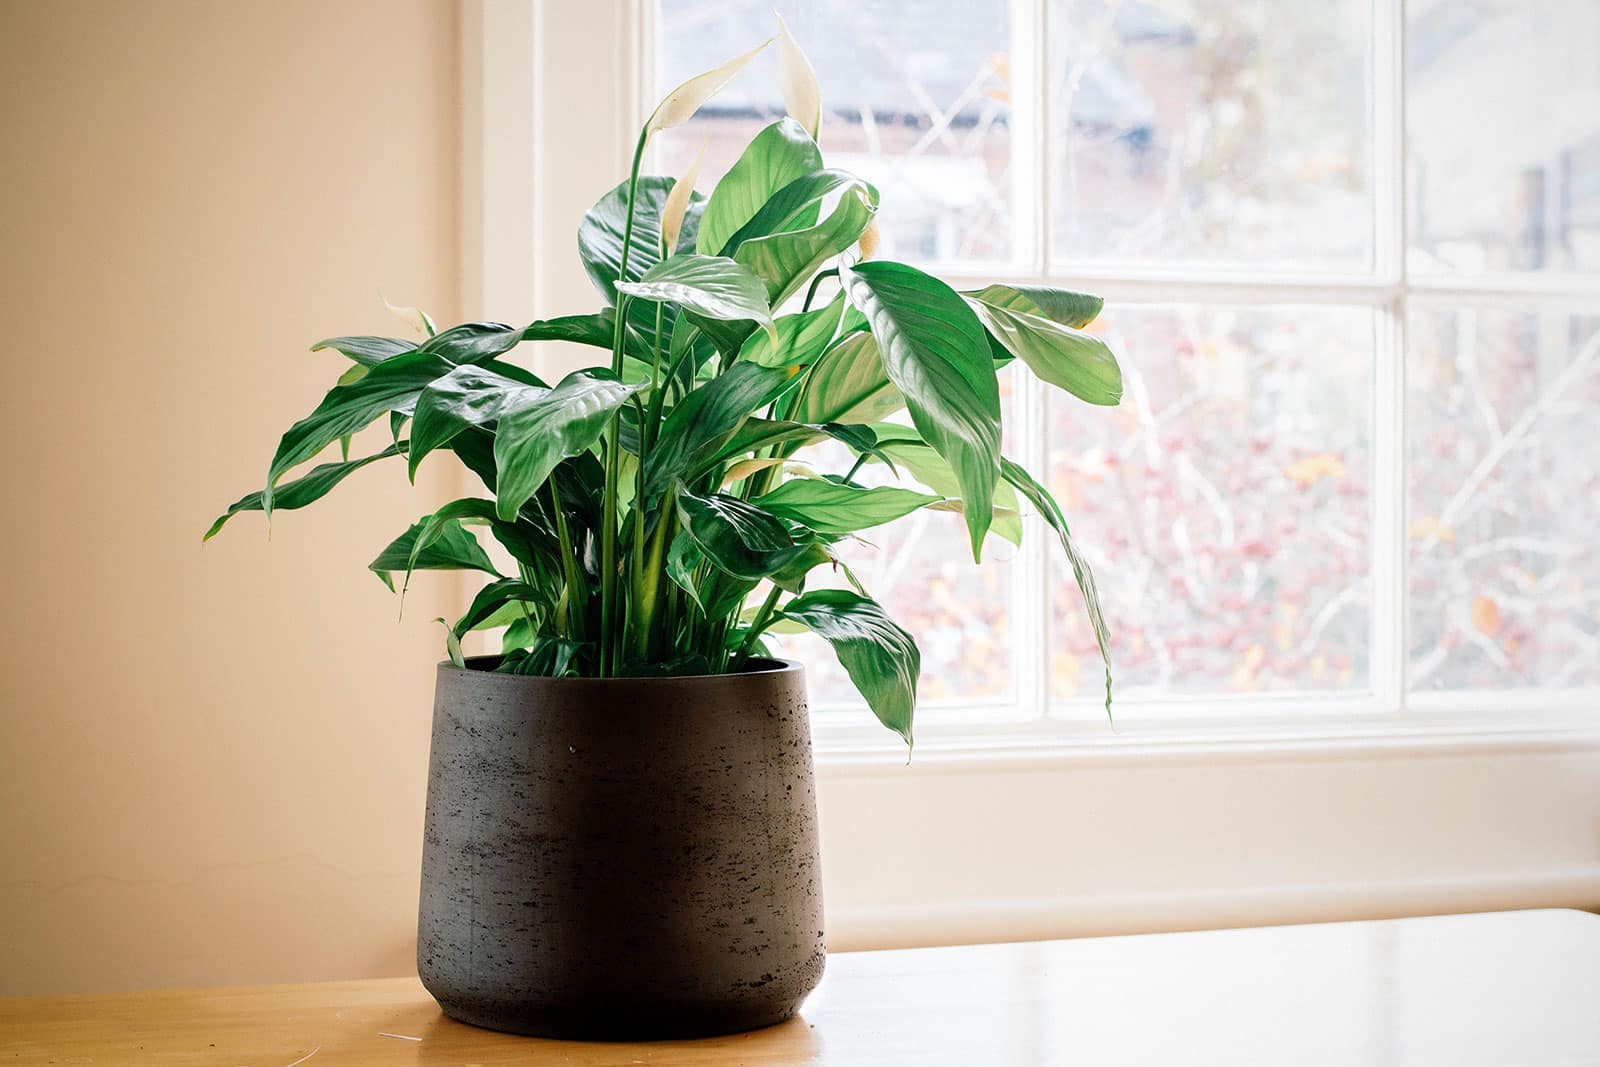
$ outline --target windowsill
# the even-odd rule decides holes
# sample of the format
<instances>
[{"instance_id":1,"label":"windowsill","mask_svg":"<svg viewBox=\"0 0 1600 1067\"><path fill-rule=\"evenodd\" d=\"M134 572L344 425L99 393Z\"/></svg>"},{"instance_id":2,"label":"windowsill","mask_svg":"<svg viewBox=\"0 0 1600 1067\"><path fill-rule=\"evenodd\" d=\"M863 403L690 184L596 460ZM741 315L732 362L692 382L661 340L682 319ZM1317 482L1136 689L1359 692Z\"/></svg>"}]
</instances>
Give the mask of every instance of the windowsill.
<instances>
[{"instance_id":1,"label":"windowsill","mask_svg":"<svg viewBox=\"0 0 1600 1067\"><path fill-rule=\"evenodd\" d=\"M1469 750L1526 752L1600 747L1600 697L1587 693L1580 702L1563 695L1560 707L1531 708L1526 698L1508 697L1499 708L1478 700L1468 709L1349 713L1304 712L1268 717L1260 714L1167 716L1140 709L1120 716L1115 724L1083 718L1040 718L1024 721L978 723L968 714L962 723L929 723L919 726L916 746L908 762L905 746L875 723L865 708L851 716L826 716L813 721L817 766L824 775L906 767L925 770L1046 767L1087 762L1102 765L1166 761L1187 762L1352 756L1416 756Z\"/></svg>"}]
</instances>

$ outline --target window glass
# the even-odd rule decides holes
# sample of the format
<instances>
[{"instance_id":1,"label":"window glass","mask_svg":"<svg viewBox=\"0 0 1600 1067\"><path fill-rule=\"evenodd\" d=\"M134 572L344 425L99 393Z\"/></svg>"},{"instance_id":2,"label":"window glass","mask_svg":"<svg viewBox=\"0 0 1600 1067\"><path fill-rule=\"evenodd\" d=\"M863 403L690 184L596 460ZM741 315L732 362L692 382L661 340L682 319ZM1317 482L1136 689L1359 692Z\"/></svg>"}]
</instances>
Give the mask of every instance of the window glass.
<instances>
[{"instance_id":1,"label":"window glass","mask_svg":"<svg viewBox=\"0 0 1600 1067\"><path fill-rule=\"evenodd\" d=\"M1010 16L1008 4L991 2L940 2L912 7L884 0L659 0L658 94L773 35L773 9L781 13L818 73L825 113L819 139L828 165L852 172L878 186L884 206L879 217L882 256L920 262L1008 261L1012 256ZM758 129L784 114L775 57L770 48L715 98L687 126L662 137L661 171L675 175L685 173L703 143L707 146L699 186L708 193Z\"/></svg>"},{"instance_id":2,"label":"window glass","mask_svg":"<svg viewBox=\"0 0 1600 1067\"><path fill-rule=\"evenodd\" d=\"M1600 3L1588 0L1411 0L1407 4L1407 127L1410 249L1409 269L1421 273L1448 271L1600 271Z\"/></svg>"},{"instance_id":3,"label":"window glass","mask_svg":"<svg viewBox=\"0 0 1600 1067\"><path fill-rule=\"evenodd\" d=\"M1370 4L1365 0L1286 3L1281 0L1050 0L1049 94L1051 207L1056 259L1067 262L1098 259L1314 268L1363 269L1371 263L1373 248Z\"/></svg>"},{"instance_id":4,"label":"window glass","mask_svg":"<svg viewBox=\"0 0 1600 1067\"><path fill-rule=\"evenodd\" d=\"M1283 690L1361 689L1368 685L1372 317L1368 310L1331 307L1122 306L1105 335L1122 360L1126 392L1119 408L1096 408L1052 398L1049 421L1050 484L1095 572L1114 643L1114 673L1123 697ZM1053 696L1099 698L1103 683L1094 639L1069 567L1056 551L1052 557L1052 624L1048 656Z\"/></svg>"},{"instance_id":5,"label":"window glass","mask_svg":"<svg viewBox=\"0 0 1600 1067\"><path fill-rule=\"evenodd\" d=\"M1408 386L1410 683L1413 689L1555 687L1600 684L1600 552L1596 546L1597 503L1600 499L1600 426L1600 316L1430 303L1414 309L1409 326Z\"/></svg>"}]
</instances>

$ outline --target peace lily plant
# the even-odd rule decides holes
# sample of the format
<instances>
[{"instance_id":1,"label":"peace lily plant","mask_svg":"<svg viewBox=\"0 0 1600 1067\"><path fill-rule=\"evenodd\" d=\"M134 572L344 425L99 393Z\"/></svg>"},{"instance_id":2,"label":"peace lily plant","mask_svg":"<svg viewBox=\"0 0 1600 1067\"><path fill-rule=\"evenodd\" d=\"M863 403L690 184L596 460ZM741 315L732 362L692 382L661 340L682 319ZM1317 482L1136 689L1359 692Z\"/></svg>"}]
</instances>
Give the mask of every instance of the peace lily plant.
<instances>
[{"instance_id":1,"label":"peace lily plant","mask_svg":"<svg viewBox=\"0 0 1600 1067\"><path fill-rule=\"evenodd\" d=\"M1023 468L1002 455L998 369L1016 359L1043 380L1093 404L1117 404L1122 382L1113 353L1083 328L1101 311L1101 299L1058 289L999 284L963 293L913 266L873 258L879 193L868 181L825 165L816 141L821 113L816 81L805 57L780 23L777 40L788 116L764 128L707 198L694 189L694 172L679 180L639 174L649 141L684 122L771 41L677 87L640 130L629 176L588 212L578 231L579 258L606 305L596 313L540 320L523 327L476 321L437 331L424 315L421 343L383 336L334 337L312 347L338 351L352 363L313 411L283 434L262 489L239 500L206 533L208 540L237 512L299 509L322 497L353 472L385 458L404 457L411 477L430 453L448 451L482 481L486 494L450 502L409 527L369 565L387 584L418 569L480 570L490 578L447 633L449 658L463 668L460 640L470 631L505 627L498 672L595 678L739 672L775 626L806 628L828 641L876 717L909 742L921 659L913 636L891 619L836 554L841 541L925 507L960 512L976 559L988 534L1018 540L1022 499L1053 529L1071 563L1104 657L1107 638L1092 579L1053 497ZM519 343L562 340L609 350L609 360L548 384L512 359ZM823 475L792 461L799 448L832 440L854 457L846 469ZM373 455L349 458L351 436L387 413L394 443ZM876 464L923 487L863 484L856 477ZM505 548L517 572L503 575L477 539L484 532ZM842 574L852 588L807 588L816 568ZM284 477L338 442L343 455L290 480Z\"/></svg>"}]
</instances>

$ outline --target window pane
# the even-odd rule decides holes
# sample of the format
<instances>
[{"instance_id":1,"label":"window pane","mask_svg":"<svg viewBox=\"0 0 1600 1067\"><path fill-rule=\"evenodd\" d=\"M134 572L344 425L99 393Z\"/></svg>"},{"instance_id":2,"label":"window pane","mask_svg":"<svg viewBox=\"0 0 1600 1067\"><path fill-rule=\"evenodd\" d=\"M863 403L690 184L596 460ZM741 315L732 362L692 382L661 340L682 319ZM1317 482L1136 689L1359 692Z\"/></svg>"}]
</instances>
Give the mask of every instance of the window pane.
<instances>
[{"instance_id":1,"label":"window pane","mask_svg":"<svg viewBox=\"0 0 1600 1067\"><path fill-rule=\"evenodd\" d=\"M1472 307L1423 306L1410 317L1408 358L1410 683L1413 689L1600 685L1600 552L1595 551L1596 501L1600 501L1600 431L1594 417L1600 406L1600 317Z\"/></svg>"},{"instance_id":2,"label":"window pane","mask_svg":"<svg viewBox=\"0 0 1600 1067\"><path fill-rule=\"evenodd\" d=\"M982 566L974 564L963 516L954 512L921 510L895 523L863 531L860 542L841 542L836 549L871 595L915 638L923 657L918 706L946 703L1002 703L1013 693L1012 622L1015 546L992 534L985 543ZM779 635L774 643L777 653L806 662L808 689L813 705L861 705L861 699L826 644L810 634ZM845 473L852 459L842 444L831 443L802 450L796 457L822 471ZM868 463L855 477L862 484L924 488L903 470L898 480L880 464ZM850 588L845 574L817 570L808 578L808 587ZM1003 410L1012 422L1014 373L1008 369L1000 374ZM1003 448L1015 451L1009 425L1004 427Z\"/></svg>"},{"instance_id":3,"label":"window pane","mask_svg":"<svg viewBox=\"0 0 1600 1067\"><path fill-rule=\"evenodd\" d=\"M1012 258L1010 25L1009 4L995 0L937 3L937 11L912 15L904 3L865 0L660 0L658 94L770 37L774 8L782 14L818 72L825 114L819 140L828 163L874 182L882 194L881 256L913 261L1004 261ZM706 136L711 137L699 185L708 193L757 130L784 114L776 60L769 49L708 105L688 127L664 136L661 166L669 174L683 174Z\"/></svg>"},{"instance_id":4,"label":"window pane","mask_svg":"<svg viewBox=\"0 0 1600 1067\"><path fill-rule=\"evenodd\" d=\"M1286 3L1281 0L1186 0L1162 4L1125 0L1050 0L1050 104L1054 249L1059 260L1107 259L1192 264L1218 260L1257 268L1268 263L1317 268L1363 269L1371 262L1373 225L1370 121L1370 4L1365 0Z\"/></svg>"},{"instance_id":5,"label":"window pane","mask_svg":"<svg viewBox=\"0 0 1600 1067\"><path fill-rule=\"evenodd\" d=\"M1407 53L1410 268L1415 271L1600 271L1600 5L1593 0L1409 0Z\"/></svg>"},{"instance_id":6,"label":"window pane","mask_svg":"<svg viewBox=\"0 0 1600 1067\"><path fill-rule=\"evenodd\" d=\"M1116 409L1092 408L1067 398L1051 397L1049 482L1096 574L1112 636L1115 674L1121 697L1168 696L1288 689L1361 689L1368 683L1372 313L1365 309L1314 307L1120 307L1107 316L1109 341L1122 358L1125 398ZM1094 640L1069 568L1053 551L1050 663L1055 698L1098 697L1102 682Z\"/></svg>"}]
</instances>

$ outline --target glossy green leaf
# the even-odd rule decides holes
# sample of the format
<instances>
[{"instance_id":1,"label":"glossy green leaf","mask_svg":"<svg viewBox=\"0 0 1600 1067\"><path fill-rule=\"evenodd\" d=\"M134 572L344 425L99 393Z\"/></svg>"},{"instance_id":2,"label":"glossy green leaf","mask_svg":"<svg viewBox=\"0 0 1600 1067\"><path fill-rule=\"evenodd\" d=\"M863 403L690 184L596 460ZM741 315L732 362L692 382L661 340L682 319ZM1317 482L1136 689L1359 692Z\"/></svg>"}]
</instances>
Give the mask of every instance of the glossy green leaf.
<instances>
[{"instance_id":1,"label":"glossy green leaf","mask_svg":"<svg viewBox=\"0 0 1600 1067\"><path fill-rule=\"evenodd\" d=\"M701 221L696 246L701 253L713 255L722 254L728 240L757 214L777 192L792 182L822 169L822 156L813 138L793 118L785 118L766 127L757 135L713 190ZM813 204L807 226L815 222L818 208Z\"/></svg>"},{"instance_id":2,"label":"glossy green leaf","mask_svg":"<svg viewBox=\"0 0 1600 1067\"><path fill-rule=\"evenodd\" d=\"M505 606L519 602L539 602L543 596L540 590L516 578L503 578L484 587L477 593L467 611L454 625L453 630L458 637L483 626Z\"/></svg>"},{"instance_id":3,"label":"glossy green leaf","mask_svg":"<svg viewBox=\"0 0 1600 1067\"><path fill-rule=\"evenodd\" d=\"M914 268L892 262L869 261L852 268L840 266L840 280L850 300L865 315L877 340L883 370L903 395L914 424L924 440L952 465L959 481L974 558L978 559L983 537L991 521L994 487L998 480L1001 419L998 384L984 329L967 302L946 284Z\"/></svg>"},{"instance_id":4,"label":"glossy green leaf","mask_svg":"<svg viewBox=\"0 0 1600 1067\"><path fill-rule=\"evenodd\" d=\"M876 434L878 451L903 468L910 476L950 502L960 503L960 484L953 467L920 438L914 428L890 423L879 423L872 427ZM1020 545L1023 532L1019 498L1011 485L1002 479L995 489L990 532L1015 545Z\"/></svg>"},{"instance_id":5,"label":"glossy green leaf","mask_svg":"<svg viewBox=\"0 0 1600 1067\"><path fill-rule=\"evenodd\" d=\"M1002 477L1027 498L1056 533L1072 568L1094 631L1105 669L1105 708L1109 717L1111 713L1112 679L1108 633L1092 571L1078 552L1063 514L1052 495L1018 464L1002 459Z\"/></svg>"},{"instance_id":6,"label":"glossy green leaf","mask_svg":"<svg viewBox=\"0 0 1600 1067\"><path fill-rule=\"evenodd\" d=\"M803 366L815 363L838 338L849 332L866 329L865 319L839 295L828 305L811 311L780 316L775 319L775 337L765 332L753 333L739 352L739 360L766 366Z\"/></svg>"},{"instance_id":7,"label":"glossy green leaf","mask_svg":"<svg viewBox=\"0 0 1600 1067\"><path fill-rule=\"evenodd\" d=\"M820 533L829 534L844 534L866 529L892 521L921 508L938 502L943 498L896 487L864 488L816 478L798 478L787 481L752 502L775 515L794 520Z\"/></svg>"},{"instance_id":8,"label":"glossy green leaf","mask_svg":"<svg viewBox=\"0 0 1600 1067\"><path fill-rule=\"evenodd\" d=\"M392 574L420 569L477 570L501 577L478 541L458 520L451 520L413 560L413 548L424 527L424 522L418 522L388 545L369 566L393 591Z\"/></svg>"},{"instance_id":9,"label":"glossy green leaf","mask_svg":"<svg viewBox=\"0 0 1600 1067\"><path fill-rule=\"evenodd\" d=\"M783 523L775 516L735 497L719 493L700 497L680 488L676 501L682 529L710 563L738 579L757 580L780 569L805 551L806 545L795 541Z\"/></svg>"},{"instance_id":10,"label":"glossy green leaf","mask_svg":"<svg viewBox=\"0 0 1600 1067\"><path fill-rule=\"evenodd\" d=\"M498 515L504 519L513 518L525 502L541 487L559 461L589 448L599 440L609 418L641 386L625 384L599 368L572 372L547 393L501 415L494 443Z\"/></svg>"},{"instance_id":11,"label":"glossy green leaf","mask_svg":"<svg viewBox=\"0 0 1600 1067\"><path fill-rule=\"evenodd\" d=\"M615 284L618 280L629 200L628 182L623 182L606 194L584 217L578 231L580 257L591 280L610 305L616 302ZM634 221L633 239L629 249L627 280L636 280L661 261L661 229L664 210L674 179L666 177L644 176L639 179ZM691 210L680 231L678 250L692 249L697 236L700 213L698 207L705 199L696 193L691 199Z\"/></svg>"},{"instance_id":12,"label":"glossy green leaf","mask_svg":"<svg viewBox=\"0 0 1600 1067\"><path fill-rule=\"evenodd\" d=\"M394 338L370 336L349 336L325 339L312 346L311 351L334 349L361 366L370 367L402 353L415 350L418 346L412 342Z\"/></svg>"},{"instance_id":13,"label":"glossy green leaf","mask_svg":"<svg viewBox=\"0 0 1600 1067\"><path fill-rule=\"evenodd\" d=\"M913 716L920 670L920 653L911 635L892 621L875 601L850 591L825 589L808 592L789 601L782 610L785 616L799 622L828 643L877 718L911 745Z\"/></svg>"},{"instance_id":14,"label":"glossy green leaf","mask_svg":"<svg viewBox=\"0 0 1600 1067\"><path fill-rule=\"evenodd\" d=\"M964 294L993 306L1025 314L1040 316L1062 325L1077 329L1085 327L1099 315L1103 307L1103 298L1051 287L1002 284L992 284L981 290Z\"/></svg>"},{"instance_id":15,"label":"glossy green leaf","mask_svg":"<svg viewBox=\"0 0 1600 1067\"><path fill-rule=\"evenodd\" d=\"M814 225L776 231L769 236L756 236L738 243L732 257L755 272L766 282L771 306L777 307L799 290L826 261L851 247L872 219L877 209L878 193L872 186L853 178L840 188L838 203L826 218ZM791 212L773 220L773 224L783 226L803 220L806 208L803 201ZM740 233L767 226L762 211Z\"/></svg>"},{"instance_id":16,"label":"glossy green leaf","mask_svg":"<svg viewBox=\"0 0 1600 1067\"><path fill-rule=\"evenodd\" d=\"M406 453L407 442L399 442L376 454L357 459L319 465L300 478L279 486L275 493L275 510L293 510L302 508L322 498L350 474L376 461ZM203 536L203 541L209 540L219 532L230 518L242 511L263 511L263 493L259 491L246 495L229 507L226 512L217 518Z\"/></svg>"},{"instance_id":17,"label":"glossy green leaf","mask_svg":"<svg viewBox=\"0 0 1600 1067\"><path fill-rule=\"evenodd\" d=\"M433 336L420 346L419 351L437 353L455 364L481 364L493 359L515 347L523 338L523 330L506 324L490 322L473 322L452 327Z\"/></svg>"},{"instance_id":18,"label":"glossy green leaf","mask_svg":"<svg viewBox=\"0 0 1600 1067\"><path fill-rule=\"evenodd\" d=\"M1092 404L1113 406L1119 403L1122 395L1122 380L1118 363L1108 347L1099 338L1039 316L989 304L979 299L969 299L969 303L988 332L1005 350L1028 366L1041 380L1061 388Z\"/></svg>"},{"instance_id":19,"label":"glossy green leaf","mask_svg":"<svg viewBox=\"0 0 1600 1067\"><path fill-rule=\"evenodd\" d=\"M497 421L505 411L524 407L550 391L543 383L519 381L483 367L469 365L459 367L425 387L416 402L407 472L413 480L420 461L432 451L447 444L458 434L470 427L483 427Z\"/></svg>"},{"instance_id":20,"label":"glossy green leaf","mask_svg":"<svg viewBox=\"0 0 1600 1067\"><path fill-rule=\"evenodd\" d=\"M834 423L850 424L876 422L905 407L905 398L889 379L882 362L876 338L871 333L855 333L847 337L825 353L814 365L795 395L795 399L787 414L794 421L813 424Z\"/></svg>"},{"instance_id":21,"label":"glossy green leaf","mask_svg":"<svg viewBox=\"0 0 1600 1067\"><path fill-rule=\"evenodd\" d=\"M785 370L741 362L734 365L729 371L693 392L672 408L645 462L644 490L648 497L664 492L673 478L681 478L693 467L706 458L706 453L720 448L724 438L733 433L751 413L769 404L793 384L794 376Z\"/></svg>"},{"instance_id":22,"label":"glossy green leaf","mask_svg":"<svg viewBox=\"0 0 1600 1067\"><path fill-rule=\"evenodd\" d=\"M615 289L639 299L673 303L707 318L724 321L754 321L776 336L763 282L747 268L726 257L680 254L656 264L635 282L617 282Z\"/></svg>"},{"instance_id":23,"label":"glossy green leaf","mask_svg":"<svg viewBox=\"0 0 1600 1067\"><path fill-rule=\"evenodd\" d=\"M276 483L287 470L313 457L330 444L365 427L381 414L396 410L409 410L425 386L453 369L453 365L438 353L416 350L393 357L374 367L359 381L330 390L312 413L292 426L282 437L269 469L262 510L270 517Z\"/></svg>"}]
</instances>

